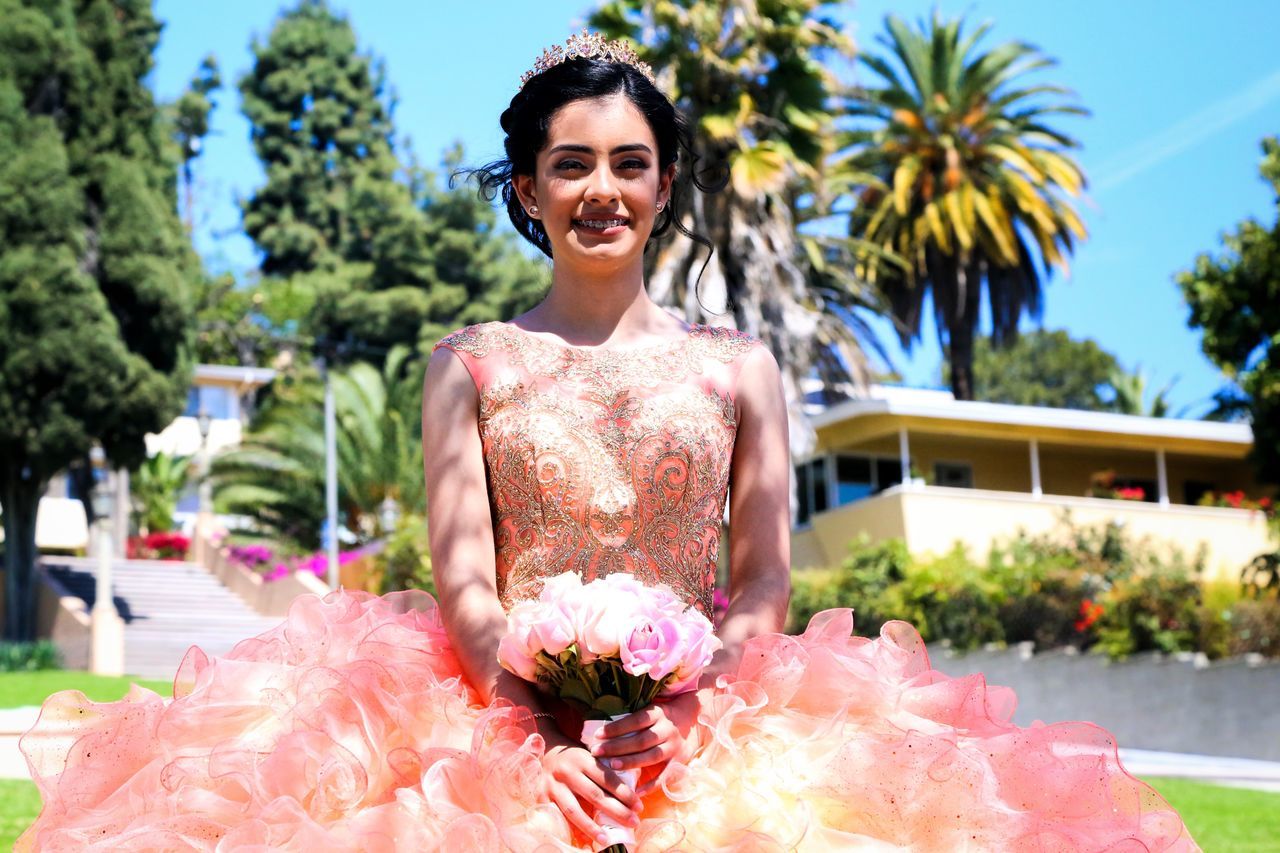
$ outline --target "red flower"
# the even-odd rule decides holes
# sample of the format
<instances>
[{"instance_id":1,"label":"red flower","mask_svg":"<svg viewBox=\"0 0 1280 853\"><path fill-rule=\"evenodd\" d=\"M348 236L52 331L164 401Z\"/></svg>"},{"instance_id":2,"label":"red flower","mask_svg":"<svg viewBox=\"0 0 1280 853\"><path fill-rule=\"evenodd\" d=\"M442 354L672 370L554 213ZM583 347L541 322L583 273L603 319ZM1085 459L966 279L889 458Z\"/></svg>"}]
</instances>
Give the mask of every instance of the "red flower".
<instances>
[{"instance_id":1,"label":"red flower","mask_svg":"<svg viewBox=\"0 0 1280 853\"><path fill-rule=\"evenodd\" d=\"M1145 501L1145 490L1140 487L1124 487L1116 490L1116 496L1120 499L1126 500L1141 501Z\"/></svg>"},{"instance_id":2,"label":"red flower","mask_svg":"<svg viewBox=\"0 0 1280 853\"><path fill-rule=\"evenodd\" d=\"M1104 607L1100 604L1094 602L1089 599L1084 599L1081 603L1079 610L1080 617L1074 624L1075 630L1082 633L1092 626L1104 614Z\"/></svg>"}]
</instances>

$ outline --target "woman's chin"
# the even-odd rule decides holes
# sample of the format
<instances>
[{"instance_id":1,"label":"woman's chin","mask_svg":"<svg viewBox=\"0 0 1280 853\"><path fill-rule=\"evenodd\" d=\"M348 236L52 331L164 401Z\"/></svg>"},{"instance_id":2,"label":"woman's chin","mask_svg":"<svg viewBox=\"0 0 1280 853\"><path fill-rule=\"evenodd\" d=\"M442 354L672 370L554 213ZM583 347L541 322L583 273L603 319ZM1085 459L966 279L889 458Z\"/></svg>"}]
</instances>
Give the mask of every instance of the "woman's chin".
<instances>
[{"instance_id":1,"label":"woman's chin","mask_svg":"<svg viewBox=\"0 0 1280 853\"><path fill-rule=\"evenodd\" d=\"M643 245L636 243L623 234L621 238L594 238L584 235L581 239L575 231L567 242L568 255L586 262L618 262L643 253ZM555 253L556 260L561 261L569 259L560 253Z\"/></svg>"}]
</instances>

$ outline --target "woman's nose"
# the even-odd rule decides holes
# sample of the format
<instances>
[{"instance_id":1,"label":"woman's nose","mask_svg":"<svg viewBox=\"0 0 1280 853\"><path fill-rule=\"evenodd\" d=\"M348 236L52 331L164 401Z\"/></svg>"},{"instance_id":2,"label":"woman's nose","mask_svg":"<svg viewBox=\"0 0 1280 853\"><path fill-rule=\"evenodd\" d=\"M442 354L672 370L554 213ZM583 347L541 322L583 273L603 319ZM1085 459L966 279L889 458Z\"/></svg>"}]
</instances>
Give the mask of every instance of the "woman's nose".
<instances>
[{"instance_id":1,"label":"woman's nose","mask_svg":"<svg viewBox=\"0 0 1280 853\"><path fill-rule=\"evenodd\" d=\"M587 200L594 204L598 204L613 200L618 197L617 184L610 169L606 167L601 167L593 171L587 191Z\"/></svg>"}]
</instances>

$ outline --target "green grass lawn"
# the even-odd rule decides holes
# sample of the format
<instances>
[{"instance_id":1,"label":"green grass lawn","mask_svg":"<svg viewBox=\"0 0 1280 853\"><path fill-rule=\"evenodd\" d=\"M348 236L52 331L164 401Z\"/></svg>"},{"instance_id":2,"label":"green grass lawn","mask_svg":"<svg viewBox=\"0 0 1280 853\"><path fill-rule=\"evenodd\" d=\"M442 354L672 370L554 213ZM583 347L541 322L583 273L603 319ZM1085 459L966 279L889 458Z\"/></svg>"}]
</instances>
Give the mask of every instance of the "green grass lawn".
<instances>
[{"instance_id":1,"label":"green grass lawn","mask_svg":"<svg viewBox=\"0 0 1280 853\"><path fill-rule=\"evenodd\" d=\"M1225 851L1232 853L1273 853L1280 850L1280 794L1207 784L1181 779L1151 777L1146 779L1182 816L1194 838L1206 852Z\"/></svg>"},{"instance_id":2,"label":"green grass lawn","mask_svg":"<svg viewBox=\"0 0 1280 853\"><path fill-rule=\"evenodd\" d=\"M1225 787L1178 779L1152 778L1147 780L1181 813L1196 840L1207 853L1262 853L1266 851L1280 851L1280 794ZM20 780L0 780L0 850L10 849L17 836L38 816L40 805L34 784Z\"/></svg>"},{"instance_id":3,"label":"green grass lawn","mask_svg":"<svg viewBox=\"0 0 1280 853\"><path fill-rule=\"evenodd\" d=\"M166 696L172 696L172 681L147 680L131 677L117 677L101 676L73 670L43 670L32 672L0 673L0 708L11 708L38 705L51 693L66 689L80 689L93 701L109 701L121 698L135 682Z\"/></svg>"},{"instance_id":4,"label":"green grass lawn","mask_svg":"<svg viewBox=\"0 0 1280 853\"><path fill-rule=\"evenodd\" d=\"M0 779L0 850L12 850L15 840L38 816L40 809L40 800L35 785L29 781Z\"/></svg>"}]
</instances>

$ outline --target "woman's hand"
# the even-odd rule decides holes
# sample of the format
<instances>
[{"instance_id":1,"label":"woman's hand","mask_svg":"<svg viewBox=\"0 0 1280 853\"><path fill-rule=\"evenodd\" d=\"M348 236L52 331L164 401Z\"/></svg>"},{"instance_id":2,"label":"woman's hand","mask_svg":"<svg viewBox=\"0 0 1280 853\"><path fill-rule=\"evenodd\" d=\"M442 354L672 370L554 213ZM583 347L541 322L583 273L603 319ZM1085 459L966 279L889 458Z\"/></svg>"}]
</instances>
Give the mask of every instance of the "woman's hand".
<instances>
[{"instance_id":1,"label":"woman's hand","mask_svg":"<svg viewBox=\"0 0 1280 853\"><path fill-rule=\"evenodd\" d=\"M593 817L603 811L623 826L636 827L639 821L636 811L641 808L639 796L610 769L605 769L584 747L568 744L549 746L544 755L543 764L550 777L548 794L569 822L585 834L603 846L606 842L603 829Z\"/></svg>"},{"instance_id":2,"label":"woman's hand","mask_svg":"<svg viewBox=\"0 0 1280 853\"><path fill-rule=\"evenodd\" d=\"M591 751L608 769L619 770L664 765L672 759L683 760L688 758L692 747L690 735L696 722L700 707L700 699L697 691L689 691L670 698L660 698L646 708L606 724L600 731L600 739ZM642 794L653 787L652 782L642 786Z\"/></svg>"}]
</instances>

